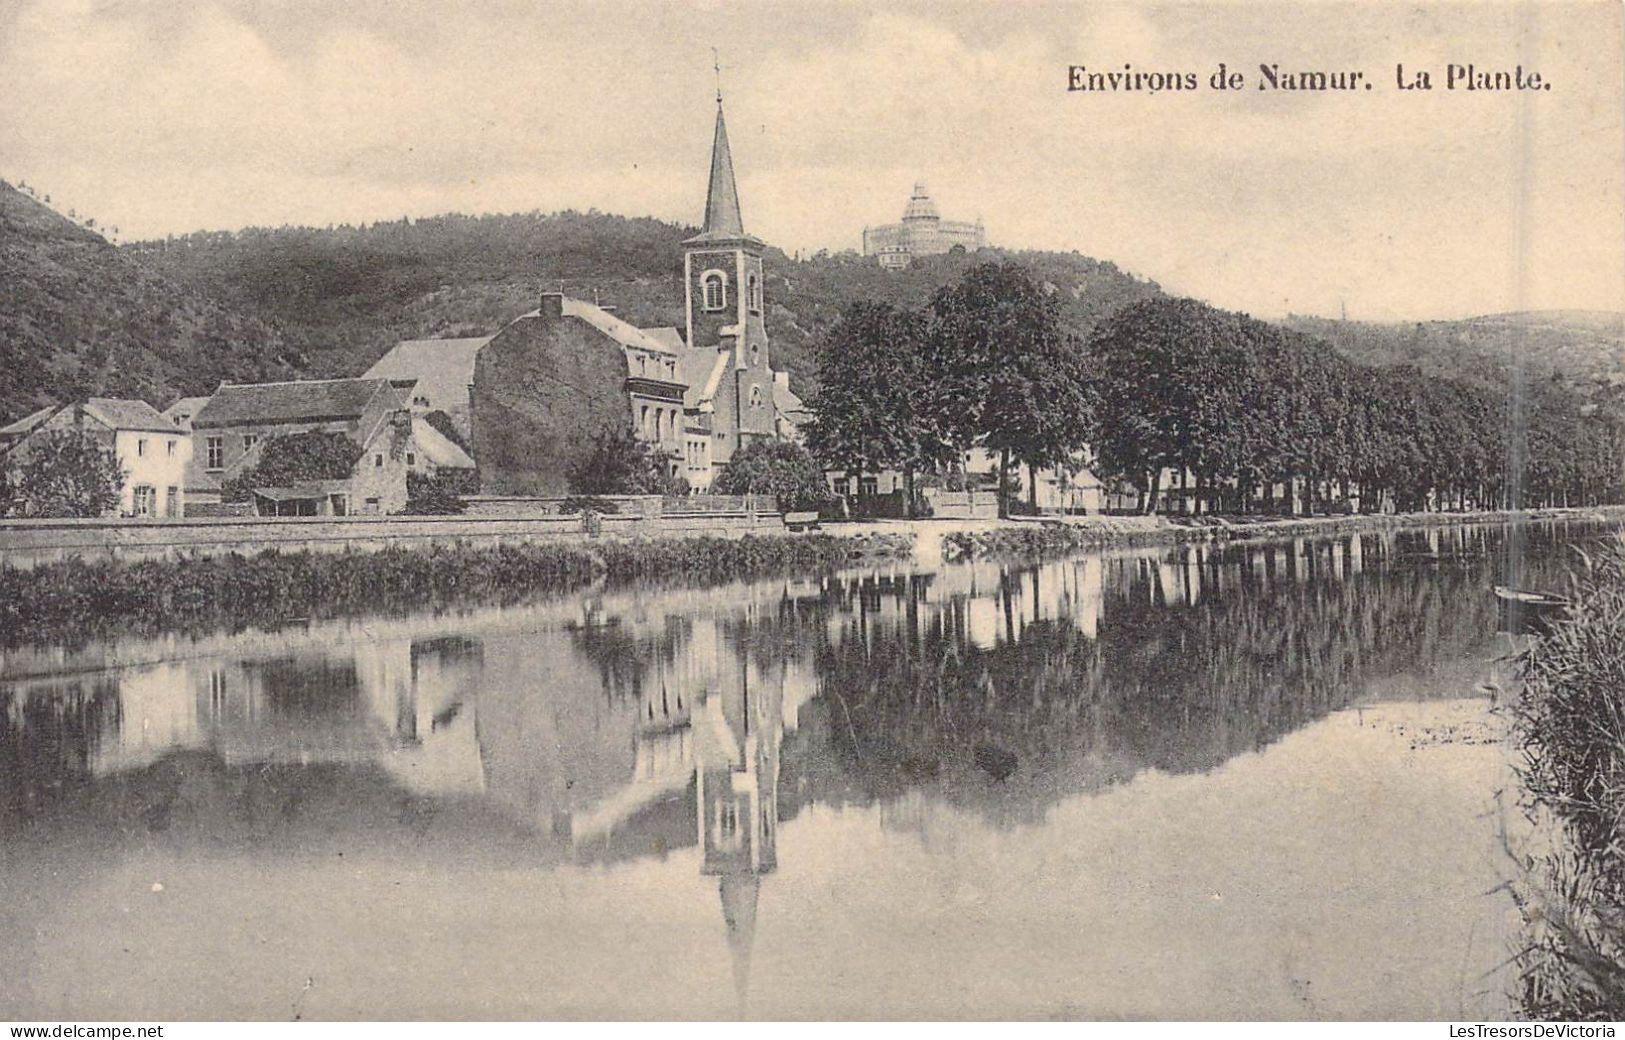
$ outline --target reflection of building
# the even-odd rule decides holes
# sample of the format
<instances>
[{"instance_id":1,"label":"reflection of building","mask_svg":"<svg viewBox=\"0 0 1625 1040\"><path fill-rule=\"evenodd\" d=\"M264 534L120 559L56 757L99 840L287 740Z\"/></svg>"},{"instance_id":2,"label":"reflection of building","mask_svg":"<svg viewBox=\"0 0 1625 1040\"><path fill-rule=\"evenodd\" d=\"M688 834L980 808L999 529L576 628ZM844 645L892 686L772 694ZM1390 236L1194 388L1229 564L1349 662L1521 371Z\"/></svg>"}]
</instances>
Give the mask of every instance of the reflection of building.
<instances>
[{"instance_id":1,"label":"reflection of building","mask_svg":"<svg viewBox=\"0 0 1625 1040\"><path fill-rule=\"evenodd\" d=\"M695 768L698 835L703 851L702 874L719 877L719 891L737 992L741 1001L745 998L761 878L776 869L777 795L779 749L784 729L783 675L777 683L766 682L747 657L742 663L743 682L706 701L697 746L700 750Z\"/></svg>"},{"instance_id":2,"label":"reflection of building","mask_svg":"<svg viewBox=\"0 0 1625 1040\"><path fill-rule=\"evenodd\" d=\"M985 230L980 221L972 222L942 220L923 183L916 183L900 223L865 228L863 235L863 255L877 257L882 267L893 269L906 267L915 257L946 253L956 248L971 252L984 248L987 244Z\"/></svg>"}]
</instances>

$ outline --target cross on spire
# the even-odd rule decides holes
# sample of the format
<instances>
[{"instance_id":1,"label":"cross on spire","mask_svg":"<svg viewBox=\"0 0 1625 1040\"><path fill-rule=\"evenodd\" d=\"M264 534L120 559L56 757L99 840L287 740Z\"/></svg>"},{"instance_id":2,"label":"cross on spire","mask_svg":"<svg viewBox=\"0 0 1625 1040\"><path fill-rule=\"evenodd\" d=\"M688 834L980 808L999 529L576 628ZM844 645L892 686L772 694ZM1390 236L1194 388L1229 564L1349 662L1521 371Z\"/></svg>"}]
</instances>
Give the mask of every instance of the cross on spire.
<instances>
[{"instance_id":1,"label":"cross on spire","mask_svg":"<svg viewBox=\"0 0 1625 1040\"><path fill-rule=\"evenodd\" d=\"M720 59L718 49L713 47L714 68L716 79L716 96L717 102L720 106L722 102L722 93L721 80Z\"/></svg>"}]
</instances>

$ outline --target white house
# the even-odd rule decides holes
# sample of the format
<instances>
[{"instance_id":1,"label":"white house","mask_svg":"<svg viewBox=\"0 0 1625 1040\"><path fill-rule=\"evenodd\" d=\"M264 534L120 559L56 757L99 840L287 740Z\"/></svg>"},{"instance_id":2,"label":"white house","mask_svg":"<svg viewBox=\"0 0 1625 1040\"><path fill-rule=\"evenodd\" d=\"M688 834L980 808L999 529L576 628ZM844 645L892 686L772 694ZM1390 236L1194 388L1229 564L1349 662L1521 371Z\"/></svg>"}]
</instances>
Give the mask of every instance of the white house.
<instances>
[{"instance_id":1,"label":"white house","mask_svg":"<svg viewBox=\"0 0 1625 1040\"><path fill-rule=\"evenodd\" d=\"M187 469L191 458L191 439L144 400L90 398L81 403L46 407L0 430L0 447L15 461L27 456L30 441L47 432L77 430L111 450L126 473L117 514L128 517L183 517Z\"/></svg>"}]
</instances>

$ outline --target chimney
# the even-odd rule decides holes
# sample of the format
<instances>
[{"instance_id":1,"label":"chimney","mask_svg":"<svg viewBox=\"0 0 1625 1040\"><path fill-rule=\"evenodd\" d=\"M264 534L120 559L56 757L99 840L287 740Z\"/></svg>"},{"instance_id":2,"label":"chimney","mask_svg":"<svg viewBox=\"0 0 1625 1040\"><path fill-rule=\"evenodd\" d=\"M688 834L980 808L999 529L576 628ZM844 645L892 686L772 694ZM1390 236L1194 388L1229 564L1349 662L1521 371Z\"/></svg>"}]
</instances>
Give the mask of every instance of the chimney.
<instances>
[{"instance_id":1,"label":"chimney","mask_svg":"<svg viewBox=\"0 0 1625 1040\"><path fill-rule=\"evenodd\" d=\"M563 304L564 298L562 291L558 292L542 292L540 299L539 315L545 320L550 320L562 317Z\"/></svg>"}]
</instances>

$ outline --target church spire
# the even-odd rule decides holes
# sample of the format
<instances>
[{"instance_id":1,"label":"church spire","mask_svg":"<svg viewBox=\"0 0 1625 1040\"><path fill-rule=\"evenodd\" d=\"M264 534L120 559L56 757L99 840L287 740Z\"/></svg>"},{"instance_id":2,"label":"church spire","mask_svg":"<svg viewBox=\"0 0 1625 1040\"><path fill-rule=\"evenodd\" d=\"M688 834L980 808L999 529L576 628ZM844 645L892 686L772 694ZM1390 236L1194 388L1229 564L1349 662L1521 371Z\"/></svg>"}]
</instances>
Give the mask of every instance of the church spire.
<instances>
[{"instance_id":1,"label":"church spire","mask_svg":"<svg viewBox=\"0 0 1625 1040\"><path fill-rule=\"evenodd\" d=\"M742 218L719 90L712 159L704 225L702 229L702 236L721 238L744 238Z\"/></svg>"}]
</instances>

